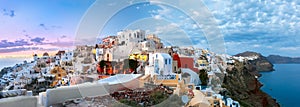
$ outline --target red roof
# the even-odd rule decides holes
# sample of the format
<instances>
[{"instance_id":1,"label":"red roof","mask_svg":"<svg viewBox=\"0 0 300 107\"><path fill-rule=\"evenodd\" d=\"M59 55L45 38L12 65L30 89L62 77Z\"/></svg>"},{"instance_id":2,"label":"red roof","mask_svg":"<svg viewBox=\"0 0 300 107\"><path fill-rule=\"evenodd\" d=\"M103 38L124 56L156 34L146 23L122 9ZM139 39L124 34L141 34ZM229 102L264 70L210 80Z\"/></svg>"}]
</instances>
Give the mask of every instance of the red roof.
<instances>
[{"instance_id":1,"label":"red roof","mask_svg":"<svg viewBox=\"0 0 300 107\"><path fill-rule=\"evenodd\" d=\"M65 53L65 51L58 51L56 55L59 55L60 57L60 55Z\"/></svg>"},{"instance_id":2,"label":"red roof","mask_svg":"<svg viewBox=\"0 0 300 107\"><path fill-rule=\"evenodd\" d=\"M195 68L194 65L194 59L191 57L180 57L181 65L182 65L181 68L188 68L194 71L195 72L199 72L198 68Z\"/></svg>"},{"instance_id":3,"label":"red roof","mask_svg":"<svg viewBox=\"0 0 300 107\"><path fill-rule=\"evenodd\" d=\"M174 53L173 56L173 60L177 61L178 63L177 64L179 65L177 65L180 69L181 67L181 63L179 55L176 53Z\"/></svg>"}]
</instances>

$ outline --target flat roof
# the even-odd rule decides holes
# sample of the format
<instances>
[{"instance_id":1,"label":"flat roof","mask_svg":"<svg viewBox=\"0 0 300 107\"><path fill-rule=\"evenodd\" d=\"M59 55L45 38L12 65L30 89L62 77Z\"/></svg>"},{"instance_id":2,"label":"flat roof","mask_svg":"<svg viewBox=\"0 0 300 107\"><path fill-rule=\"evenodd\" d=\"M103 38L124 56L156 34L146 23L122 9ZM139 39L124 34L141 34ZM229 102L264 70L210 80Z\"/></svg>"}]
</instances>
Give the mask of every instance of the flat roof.
<instances>
[{"instance_id":1,"label":"flat roof","mask_svg":"<svg viewBox=\"0 0 300 107\"><path fill-rule=\"evenodd\" d=\"M135 79L140 77L141 76L143 75L141 74L117 74L113 76L111 76L111 77L99 80L98 79L98 83L102 83L115 84L123 83L128 82Z\"/></svg>"}]
</instances>

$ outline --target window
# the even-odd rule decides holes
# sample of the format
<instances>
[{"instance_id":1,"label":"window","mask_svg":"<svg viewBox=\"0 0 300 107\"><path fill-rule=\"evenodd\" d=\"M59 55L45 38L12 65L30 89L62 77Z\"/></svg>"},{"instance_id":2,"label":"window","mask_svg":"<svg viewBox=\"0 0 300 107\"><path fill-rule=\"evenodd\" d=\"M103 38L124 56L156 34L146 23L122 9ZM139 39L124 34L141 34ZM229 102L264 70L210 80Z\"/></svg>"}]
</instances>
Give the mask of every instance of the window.
<instances>
[{"instance_id":1,"label":"window","mask_svg":"<svg viewBox=\"0 0 300 107\"><path fill-rule=\"evenodd\" d=\"M166 65L168 60L166 58L165 61L165 65Z\"/></svg>"},{"instance_id":2,"label":"window","mask_svg":"<svg viewBox=\"0 0 300 107\"><path fill-rule=\"evenodd\" d=\"M187 64L185 64L185 68L188 68Z\"/></svg>"},{"instance_id":3,"label":"window","mask_svg":"<svg viewBox=\"0 0 300 107\"><path fill-rule=\"evenodd\" d=\"M171 64L171 59L169 59L169 64Z\"/></svg>"}]
</instances>

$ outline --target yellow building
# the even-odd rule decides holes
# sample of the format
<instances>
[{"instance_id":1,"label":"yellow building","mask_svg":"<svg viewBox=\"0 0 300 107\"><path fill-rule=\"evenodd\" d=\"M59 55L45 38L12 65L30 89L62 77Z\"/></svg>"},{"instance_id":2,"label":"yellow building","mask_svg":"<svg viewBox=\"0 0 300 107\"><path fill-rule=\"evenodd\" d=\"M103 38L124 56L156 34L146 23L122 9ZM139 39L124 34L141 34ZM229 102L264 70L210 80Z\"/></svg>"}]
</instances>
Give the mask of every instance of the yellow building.
<instances>
[{"instance_id":1,"label":"yellow building","mask_svg":"<svg viewBox=\"0 0 300 107\"><path fill-rule=\"evenodd\" d=\"M154 75L154 83L158 85L162 84L166 86L173 87L177 87L177 85L179 82L179 78L180 78L178 74L174 75Z\"/></svg>"},{"instance_id":2,"label":"yellow building","mask_svg":"<svg viewBox=\"0 0 300 107\"><path fill-rule=\"evenodd\" d=\"M94 54L96 54L96 49L94 47L94 50L93 48L91 52Z\"/></svg>"},{"instance_id":3,"label":"yellow building","mask_svg":"<svg viewBox=\"0 0 300 107\"><path fill-rule=\"evenodd\" d=\"M55 79L51 85L51 86L55 86L58 82L58 81L63 79L63 76L64 78L67 74L67 72L63 69L60 67L55 67L49 72L54 75L55 75Z\"/></svg>"},{"instance_id":4,"label":"yellow building","mask_svg":"<svg viewBox=\"0 0 300 107\"><path fill-rule=\"evenodd\" d=\"M209 51L207 50L202 50L202 53L203 55L208 54Z\"/></svg>"},{"instance_id":5,"label":"yellow building","mask_svg":"<svg viewBox=\"0 0 300 107\"><path fill-rule=\"evenodd\" d=\"M130 59L136 60L147 61L148 57L147 55L137 54L130 54L129 56L129 60Z\"/></svg>"},{"instance_id":6,"label":"yellow building","mask_svg":"<svg viewBox=\"0 0 300 107\"><path fill-rule=\"evenodd\" d=\"M197 61L200 67L201 66L208 66L209 64L207 60L203 59L198 59Z\"/></svg>"}]
</instances>

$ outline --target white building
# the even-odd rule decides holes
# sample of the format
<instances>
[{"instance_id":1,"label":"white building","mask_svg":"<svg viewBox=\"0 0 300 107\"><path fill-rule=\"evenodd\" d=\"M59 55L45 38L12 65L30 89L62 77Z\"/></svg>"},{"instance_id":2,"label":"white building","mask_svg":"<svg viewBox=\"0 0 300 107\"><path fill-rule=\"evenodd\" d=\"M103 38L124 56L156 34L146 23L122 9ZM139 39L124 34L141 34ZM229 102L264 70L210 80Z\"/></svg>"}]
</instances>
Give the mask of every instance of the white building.
<instances>
[{"instance_id":1,"label":"white building","mask_svg":"<svg viewBox=\"0 0 300 107\"><path fill-rule=\"evenodd\" d=\"M57 55L53 58L55 59L55 65L60 65L60 59L61 59L59 55Z\"/></svg>"},{"instance_id":2,"label":"white building","mask_svg":"<svg viewBox=\"0 0 300 107\"><path fill-rule=\"evenodd\" d=\"M151 51L154 51L156 48L155 42L152 40L146 40L148 41L144 41L139 44L140 49L142 49L144 51L149 51L147 52Z\"/></svg>"},{"instance_id":3,"label":"white building","mask_svg":"<svg viewBox=\"0 0 300 107\"><path fill-rule=\"evenodd\" d=\"M126 45L131 42L135 42L136 43L140 42L145 41L145 31L141 30L126 30L124 31L118 32L117 34L118 44L122 45Z\"/></svg>"},{"instance_id":4,"label":"white building","mask_svg":"<svg viewBox=\"0 0 300 107\"><path fill-rule=\"evenodd\" d=\"M35 62L36 60L37 62L38 58L37 54L34 54L33 56Z\"/></svg>"},{"instance_id":5,"label":"white building","mask_svg":"<svg viewBox=\"0 0 300 107\"><path fill-rule=\"evenodd\" d=\"M199 76L197 73L188 68L183 68L181 69L182 71L182 76L183 80L187 83L185 84L194 84L195 86L199 86L201 83ZM187 75L188 75L188 77L184 76Z\"/></svg>"},{"instance_id":6,"label":"white building","mask_svg":"<svg viewBox=\"0 0 300 107\"><path fill-rule=\"evenodd\" d=\"M102 59L98 57L102 56L104 53L104 49L102 48L96 48L96 60L99 61Z\"/></svg>"},{"instance_id":7,"label":"white building","mask_svg":"<svg viewBox=\"0 0 300 107\"><path fill-rule=\"evenodd\" d=\"M240 107L240 106L239 102L235 101L230 98L226 98L228 99L225 99L225 105L231 107Z\"/></svg>"},{"instance_id":8,"label":"white building","mask_svg":"<svg viewBox=\"0 0 300 107\"><path fill-rule=\"evenodd\" d=\"M73 57L73 53L74 52L70 51L68 52L67 52L61 55L61 61L63 62L72 61Z\"/></svg>"},{"instance_id":9,"label":"white building","mask_svg":"<svg viewBox=\"0 0 300 107\"><path fill-rule=\"evenodd\" d=\"M149 57L149 67L153 67L154 68L154 72L152 71L146 71L147 73L158 75L171 75L173 74L172 69L172 58L169 54L163 53L157 53L151 54L150 52ZM152 69L150 68L146 68L150 70Z\"/></svg>"}]
</instances>

